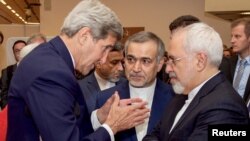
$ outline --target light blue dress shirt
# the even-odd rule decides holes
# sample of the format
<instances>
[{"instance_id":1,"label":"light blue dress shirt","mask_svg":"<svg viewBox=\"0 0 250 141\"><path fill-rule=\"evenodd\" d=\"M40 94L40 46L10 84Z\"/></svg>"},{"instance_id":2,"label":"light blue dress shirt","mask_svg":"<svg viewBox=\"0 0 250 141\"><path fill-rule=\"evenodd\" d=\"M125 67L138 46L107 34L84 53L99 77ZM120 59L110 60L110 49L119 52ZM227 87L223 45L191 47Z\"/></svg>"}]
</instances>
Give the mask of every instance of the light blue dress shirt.
<instances>
[{"instance_id":1,"label":"light blue dress shirt","mask_svg":"<svg viewBox=\"0 0 250 141\"><path fill-rule=\"evenodd\" d=\"M247 62L245 65L244 71L241 79L239 85L238 89L236 90L242 98L244 95L245 90L246 86L250 73L250 56L248 56L245 58ZM239 57L238 56L238 60L235 73L234 76L234 80L235 82L235 78L236 76L238 71L241 58Z\"/></svg>"}]
</instances>

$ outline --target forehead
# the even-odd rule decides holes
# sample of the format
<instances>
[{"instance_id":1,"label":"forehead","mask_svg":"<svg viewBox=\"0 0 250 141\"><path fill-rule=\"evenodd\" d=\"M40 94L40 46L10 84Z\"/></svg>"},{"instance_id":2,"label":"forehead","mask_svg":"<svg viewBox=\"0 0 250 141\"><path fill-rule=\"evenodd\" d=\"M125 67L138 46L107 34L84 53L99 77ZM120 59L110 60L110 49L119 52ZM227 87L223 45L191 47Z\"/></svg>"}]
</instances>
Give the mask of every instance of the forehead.
<instances>
[{"instance_id":1,"label":"forehead","mask_svg":"<svg viewBox=\"0 0 250 141\"><path fill-rule=\"evenodd\" d=\"M240 24L232 28L232 33L244 33L244 28L246 27L242 24Z\"/></svg>"},{"instance_id":2,"label":"forehead","mask_svg":"<svg viewBox=\"0 0 250 141\"><path fill-rule=\"evenodd\" d=\"M157 54L157 44L153 41L148 41L141 43L137 43L133 42L129 44L127 52L128 55L132 55L138 58L145 57L155 57Z\"/></svg>"},{"instance_id":3,"label":"forehead","mask_svg":"<svg viewBox=\"0 0 250 141\"><path fill-rule=\"evenodd\" d=\"M16 43L14 46L15 50L17 48L21 48L25 46L26 45L22 42L18 42L20 43Z\"/></svg>"},{"instance_id":4,"label":"forehead","mask_svg":"<svg viewBox=\"0 0 250 141\"><path fill-rule=\"evenodd\" d=\"M169 56L173 56L180 55L185 53L183 47L184 34L183 33L179 33L174 35L173 35L169 42L169 44L167 48L167 51Z\"/></svg>"},{"instance_id":5,"label":"forehead","mask_svg":"<svg viewBox=\"0 0 250 141\"><path fill-rule=\"evenodd\" d=\"M114 60L122 60L123 58L123 51L113 51L109 52L107 59L111 61Z\"/></svg>"}]
</instances>

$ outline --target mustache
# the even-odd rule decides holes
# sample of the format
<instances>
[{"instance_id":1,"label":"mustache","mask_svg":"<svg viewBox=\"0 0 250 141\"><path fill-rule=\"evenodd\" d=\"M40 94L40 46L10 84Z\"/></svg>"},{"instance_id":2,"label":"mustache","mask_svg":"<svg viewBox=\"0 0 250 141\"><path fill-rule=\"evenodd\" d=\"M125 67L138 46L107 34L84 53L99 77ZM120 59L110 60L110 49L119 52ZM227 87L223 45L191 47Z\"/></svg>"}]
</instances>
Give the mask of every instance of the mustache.
<instances>
[{"instance_id":1,"label":"mustache","mask_svg":"<svg viewBox=\"0 0 250 141\"><path fill-rule=\"evenodd\" d=\"M170 78L175 77L176 78L177 77L175 73L174 72L170 72L169 75Z\"/></svg>"},{"instance_id":2,"label":"mustache","mask_svg":"<svg viewBox=\"0 0 250 141\"><path fill-rule=\"evenodd\" d=\"M132 77L143 77L143 75L141 74L130 73L129 76Z\"/></svg>"}]
</instances>

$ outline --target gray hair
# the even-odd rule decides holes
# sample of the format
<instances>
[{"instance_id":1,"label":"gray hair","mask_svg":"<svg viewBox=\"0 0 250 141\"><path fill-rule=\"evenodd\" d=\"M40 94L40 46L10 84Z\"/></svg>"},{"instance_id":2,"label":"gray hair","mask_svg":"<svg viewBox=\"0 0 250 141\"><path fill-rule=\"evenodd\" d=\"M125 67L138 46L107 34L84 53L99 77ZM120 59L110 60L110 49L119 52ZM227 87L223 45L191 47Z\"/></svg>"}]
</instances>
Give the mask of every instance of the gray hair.
<instances>
[{"instance_id":1,"label":"gray hair","mask_svg":"<svg viewBox=\"0 0 250 141\"><path fill-rule=\"evenodd\" d=\"M184 48L187 53L193 53L202 52L206 54L210 63L215 66L218 67L221 63L222 58L223 54L223 45L222 40L219 34L211 27L204 23L195 23L193 24L192 24L183 29L186 32L183 43Z\"/></svg>"},{"instance_id":2,"label":"gray hair","mask_svg":"<svg viewBox=\"0 0 250 141\"><path fill-rule=\"evenodd\" d=\"M143 43L149 41L154 41L157 45L157 59L158 63L164 56L165 52L165 46L162 40L155 34L151 32L142 31L137 33L136 33L129 37L125 43L125 55L127 55L128 47L130 44L131 43Z\"/></svg>"},{"instance_id":3,"label":"gray hair","mask_svg":"<svg viewBox=\"0 0 250 141\"><path fill-rule=\"evenodd\" d=\"M124 49L124 45L120 42L116 42L111 51L123 51Z\"/></svg>"},{"instance_id":4,"label":"gray hair","mask_svg":"<svg viewBox=\"0 0 250 141\"><path fill-rule=\"evenodd\" d=\"M121 39L123 33L123 29L121 24L118 18L114 12L103 4L98 0L82 0L82 1L78 3L65 19L63 25L61 29L61 34L65 34L69 37L73 37L81 28L85 27L89 27L91 30L92 35L95 40L104 39L108 36L107 35L111 34L119 40Z\"/></svg>"},{"instance_id":5,"label":"gray hair","mask_svg":"<svg viewBox=\"0 0 250 141\"><path fill-rule=\"evenodd\" d=\"M29 44L34 43L36 39L41 38L44 42L48 42L47 41L46 37L42 34L41 33L37 33L32 35L27 39L27 44Z\"/></svg>"}]
</instances>

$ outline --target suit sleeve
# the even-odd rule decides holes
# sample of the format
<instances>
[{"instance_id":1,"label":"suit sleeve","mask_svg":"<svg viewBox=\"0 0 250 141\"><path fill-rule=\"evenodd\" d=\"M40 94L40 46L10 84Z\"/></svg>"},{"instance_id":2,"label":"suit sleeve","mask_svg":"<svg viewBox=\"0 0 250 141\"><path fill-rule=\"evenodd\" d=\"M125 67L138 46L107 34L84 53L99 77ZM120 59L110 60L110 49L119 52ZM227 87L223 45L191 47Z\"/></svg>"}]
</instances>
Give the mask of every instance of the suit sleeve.
<instances>
[{"instance_id":1,"label":"suit sleeve","mask_svg":"<svg viewBox=\"0 0 250 141\"><path fill-rule=\"evenodd\" d=\"M79 127L77 125L77 121L76 117L74 113L74 108L76 101L75 96L79 91L77 91L77 84L72 77L72 76L65 72L56 70L56 71L47 72L42 75L35 80L29 88L26 95L25 100L27 104L29 109L43 140L58 141L68 141L91 140L111 140L104 128L100 128L97 132L91 134L85 138L81 138ZM83 129L87 131L88 129ZM80 125L84 127L84 125Z\"/></svg>"}]
</instances>

